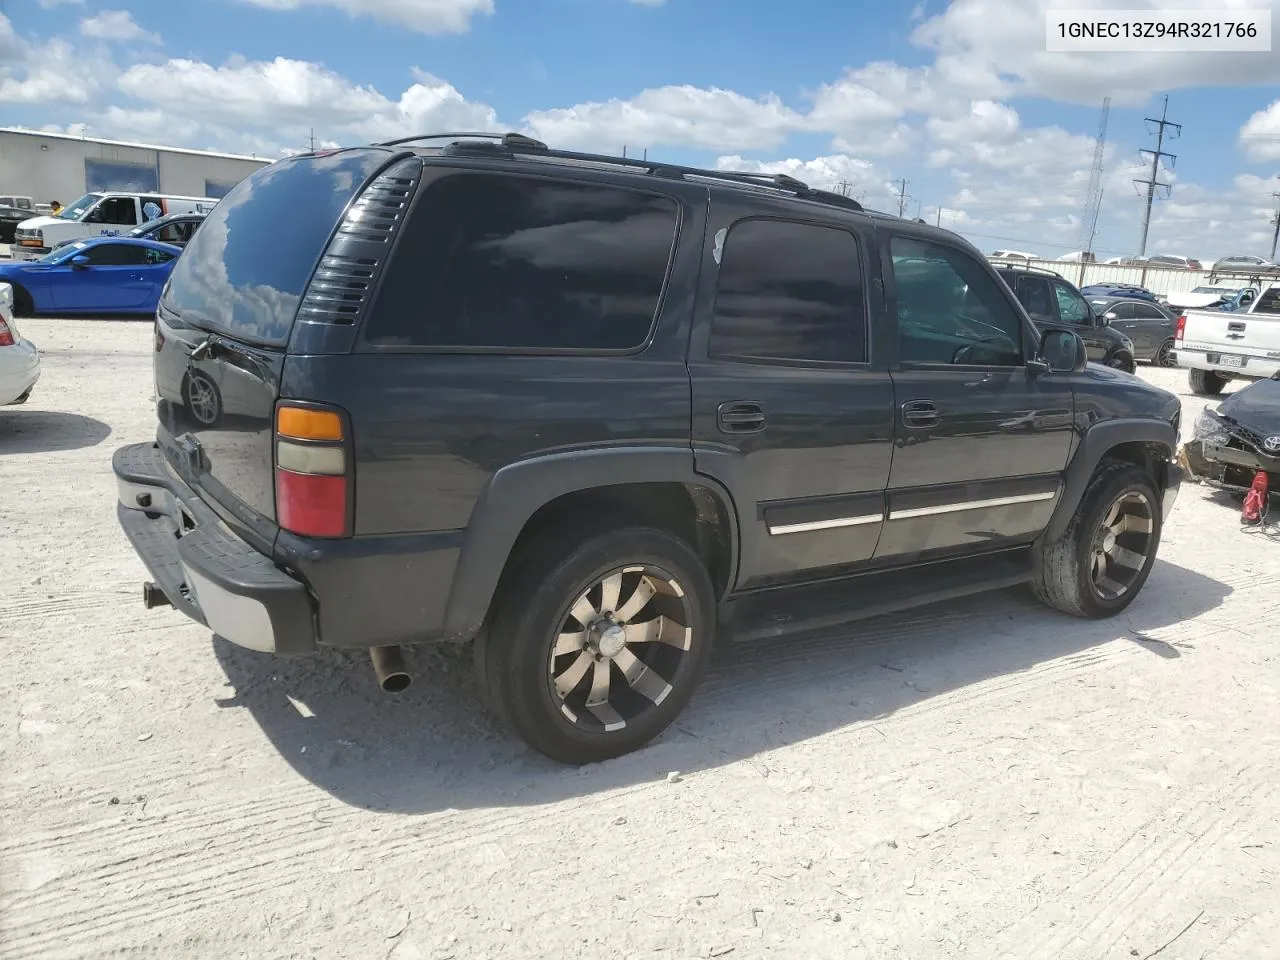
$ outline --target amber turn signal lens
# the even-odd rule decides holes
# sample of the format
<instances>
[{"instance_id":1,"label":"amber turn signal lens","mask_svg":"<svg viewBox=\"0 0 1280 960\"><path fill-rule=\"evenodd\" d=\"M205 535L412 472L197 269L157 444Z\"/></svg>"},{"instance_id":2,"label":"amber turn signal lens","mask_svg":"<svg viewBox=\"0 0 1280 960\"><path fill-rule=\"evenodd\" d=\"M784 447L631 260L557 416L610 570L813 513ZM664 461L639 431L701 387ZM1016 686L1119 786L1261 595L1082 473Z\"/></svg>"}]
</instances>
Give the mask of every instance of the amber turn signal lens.
<instances>
[{"instance_id":1,"label":"amber turn signal lens","mask_svg":"<svg viewBox=\"0 0 1280 960\"><path fill-rule=\"evenodd\" d=\"M285 406L280 406L277 411L276 428L278 435L297 439L312 440L343 440L342 421L338 414L328 411Z\"/></svg>"}]
</instances>

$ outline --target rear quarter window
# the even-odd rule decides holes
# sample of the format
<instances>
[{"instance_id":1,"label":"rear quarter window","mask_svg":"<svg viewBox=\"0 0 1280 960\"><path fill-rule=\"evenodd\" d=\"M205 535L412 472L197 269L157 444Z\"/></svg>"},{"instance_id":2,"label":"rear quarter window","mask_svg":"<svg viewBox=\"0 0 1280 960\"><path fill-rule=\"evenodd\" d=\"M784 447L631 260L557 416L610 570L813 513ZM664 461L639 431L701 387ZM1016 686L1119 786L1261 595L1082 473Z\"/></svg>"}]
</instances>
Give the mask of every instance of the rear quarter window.
<instances>
[{"instance_id":1,"label":"rear quarter window","mask_svg":"<svg viewBox=\"0 0 1280 960\"><path fill-rule=\"evenodd\" d=\"M642 346L650 335L667 274L678 226L678 205L669 197L608 186L513 176L456 173L435 181L421 196L405 227L362 335L371 346L468 350L626 351Z\"/></svg>"},{"instance_id":2,"label":"rear quarter window","mask_svg":"<svg viewBox=\"0 0 1280 960\"><path fill-rule=\"evenodd\" d=\"M1252 314L1263 314L1280 316L1280 287L1273 287L1261 294L1258 298L1252 310Z\"/></svg>"},{"instance_id":3,"label":"rear quarter window","mask_svg":"<svg viewBox=\"0 0 1280 960\"><path fill-rule=\"evenodd\" d=\"M391 158L383 151L363 150L281 161L254 172L211 209L176 263L164 301L165 308L178 312L185 322L254 344L280 347L286 345L306 285L344 209L365 183Z\"/></svg>"}]
</instances>

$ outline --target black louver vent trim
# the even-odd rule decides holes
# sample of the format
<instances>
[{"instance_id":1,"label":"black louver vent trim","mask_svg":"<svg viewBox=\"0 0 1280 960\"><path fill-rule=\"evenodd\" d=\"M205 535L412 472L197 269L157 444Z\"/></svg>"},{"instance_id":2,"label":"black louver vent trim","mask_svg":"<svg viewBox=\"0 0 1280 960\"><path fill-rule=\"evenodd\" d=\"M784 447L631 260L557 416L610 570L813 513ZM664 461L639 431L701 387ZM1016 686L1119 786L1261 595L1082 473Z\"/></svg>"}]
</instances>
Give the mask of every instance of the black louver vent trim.
<instances>
[{"instance_id":1,"label":"black louver vent trim","mask_svg":"<svg viewBox=\"0 0 1280 960\"><path fill-rule=\"evenodd\" d=\"M403 222L421 174L421 160L412 158L400 162L376 178L349 207L309 284L298 313L300 321L324 324L354 325L359 322L392 242Z\"/></svg>"}]
</instances>

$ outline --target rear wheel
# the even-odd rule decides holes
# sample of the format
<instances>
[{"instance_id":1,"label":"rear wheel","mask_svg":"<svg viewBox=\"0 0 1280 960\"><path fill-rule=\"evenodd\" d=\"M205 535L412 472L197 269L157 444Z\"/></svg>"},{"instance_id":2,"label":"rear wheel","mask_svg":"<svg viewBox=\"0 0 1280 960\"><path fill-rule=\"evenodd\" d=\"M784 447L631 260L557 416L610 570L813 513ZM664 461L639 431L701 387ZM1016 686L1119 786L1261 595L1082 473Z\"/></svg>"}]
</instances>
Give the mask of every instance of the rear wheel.
<instances>
[{"instance_id":1,"label":"rear wheel","mask_svg":"<svg viewBox=\"0 0 1280 960\"><path fill-rule=\"evenodd\" d=\"M500 586L492 621L476 642L477 677L486 703L533 748L557 761L576 764L605 760L635 750L662 732L686 706L709 662L714 630L713 587L702 561L687 543L662 529L631 526L582 537L566 545L550 544L530 551Z\"/></svg>"},{"instance_id":2,"label":"rear wheel","mask_svg":"<svg viewBox=\"0 0 1280 960\"><path fill-rule=\"evenodd\" d=\"M1194 394L1204 396L1215 396L1220 394L1228 383L1227 379L1212 372L1192 368L1189 372L1189 386Z\"/></svg>"},{"instance_id":3,"label":"rear wheel","mask_svg":"<svg viewBox=\"0 0 1280 960\"><path fill-rule=\"evenodd\" d=\"M1129 605L1145 583L1155 559L1162 528L1161 498L1150 476L1137 466L1119 461L1104 461L1093 477L1072 520L1058 539L1038 546L1035 561L1034 593L1046 604L1076 617L1099 618L1115 615Z\"/></svg>"},{"instance_id":4,"label":"rear wheel","mask_svg":"<svg viewBox=\"0 0 1280 960\"><path fill-rule=\"evenodd\" d=\"M1174 350L1174 340L1171 338L1163 342L1157 351L1153 361L1156 366L1169 368L1177 366Z\"/></svg>"}]
</instances>

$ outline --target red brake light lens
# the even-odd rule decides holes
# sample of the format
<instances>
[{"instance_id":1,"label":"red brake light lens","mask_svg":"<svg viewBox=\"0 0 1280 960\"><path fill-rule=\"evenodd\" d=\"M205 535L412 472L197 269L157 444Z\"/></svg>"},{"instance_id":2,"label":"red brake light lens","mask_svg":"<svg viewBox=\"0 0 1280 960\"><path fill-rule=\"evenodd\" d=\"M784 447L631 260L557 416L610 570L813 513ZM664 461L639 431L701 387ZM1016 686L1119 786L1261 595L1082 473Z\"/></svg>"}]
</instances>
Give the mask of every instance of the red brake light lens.
<instances>
[{"instance_id":1,"label":"red brake light lens","mask_svg":"<svg viewBox=\"0 0 1280 960\"><path fill-rule=\"evenodd\" d=\"M277 519L281 528L301 536L331 538L351 536L351 524L349 497L349 441L342 418L336 411L286 404L279 405L276 412L275 481Z\"/></svg>"},{"instance_id":2,"label":"red brake light lens","mask_svg":"<svg viewBox=\"0 0 1280 960\"><path fill-rule=\"evenodd\" d=\"M1184 337L1186 322L1186 316L1181 314L1176 321L1175 338L1176 341L1182 341Z\"/></svg>"},{"instance_id":3,"label":"red brake light lens","mask_svg":"<svg viewBox=\"0 0 1280 960\"><path fill-rule=\"evenodd\" d=\"M11 346L15 345L15 339L6 322L0 318L0 346Z\"/></svg>"}]
</instances>

